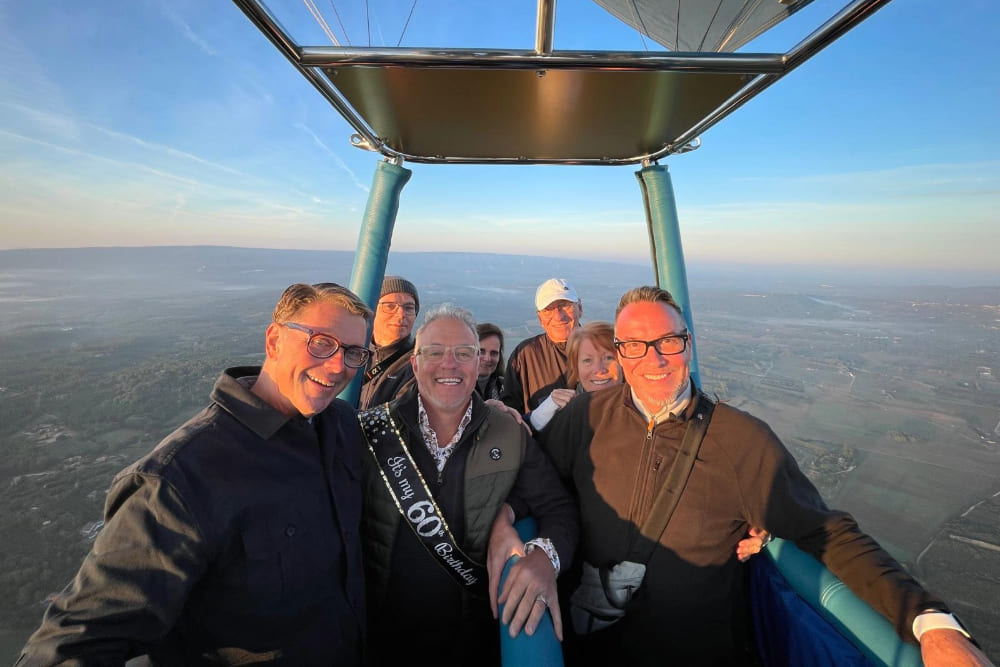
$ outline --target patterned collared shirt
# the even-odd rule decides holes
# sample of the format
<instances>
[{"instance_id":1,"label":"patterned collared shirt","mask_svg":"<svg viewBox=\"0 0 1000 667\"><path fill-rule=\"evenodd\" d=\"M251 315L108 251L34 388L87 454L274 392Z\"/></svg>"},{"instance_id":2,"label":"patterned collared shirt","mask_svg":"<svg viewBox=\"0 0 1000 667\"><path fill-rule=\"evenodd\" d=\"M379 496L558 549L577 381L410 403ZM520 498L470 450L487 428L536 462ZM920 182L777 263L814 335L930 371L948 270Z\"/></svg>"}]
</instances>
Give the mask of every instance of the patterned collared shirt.
<instances>
[{"instance_id":1,"label":"patterned collared shirt","mask_svg":"<svg viewBox=\"0 0 1000 667\"><path fill-rule=\"evenodd\" d=\"M455 449L462 436L465 429L471 421L473 401L471 400L454 436L446 446L440 448L437 435L430 425L428 416L418 393L418 423L425 445L435 461L438 471L442 471L448 459Z\"/></svg>"}]
</instances>

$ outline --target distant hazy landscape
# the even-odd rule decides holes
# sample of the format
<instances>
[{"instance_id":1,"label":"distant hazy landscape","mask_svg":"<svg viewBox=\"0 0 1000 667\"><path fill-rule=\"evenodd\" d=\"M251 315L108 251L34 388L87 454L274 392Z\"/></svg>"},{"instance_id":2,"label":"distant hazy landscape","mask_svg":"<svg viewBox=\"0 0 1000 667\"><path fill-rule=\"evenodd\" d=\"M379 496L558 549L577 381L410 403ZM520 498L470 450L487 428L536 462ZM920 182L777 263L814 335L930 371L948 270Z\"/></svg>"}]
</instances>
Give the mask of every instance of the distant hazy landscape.
<instances>
[{"instance_id":1,"label":"distant hazy landscape","mask_svg":"<svg viewBox=\"0 0 1000 667\"><path fill-rule=\"evenodd\" d=\"M848 510L931 589L947 598L996 662L1000 654L1000 286L944 287L844 275L842 280L752 268L721 270L689 265L691 294L703 386L711 393L768 421L831 505ZM40 619L47 599L69 581L99 530L105 493L112 476L206 404L211 384L225 367L259 363L271 310L282 290L292 282L348 281L353 253L206 248L140 248L0 251L0 536L0 660L11 659ZM415 281L424 307L448 300L471 309L478 319L498 323L506 333L508 351L519 340L540 331L532 306L534 288L548 276L566 277L584 298L584 320L610 319L623 290L654 281L649 266L519 256L409 253L392 255L388 269Z\"/></svg>"}]
</instances>

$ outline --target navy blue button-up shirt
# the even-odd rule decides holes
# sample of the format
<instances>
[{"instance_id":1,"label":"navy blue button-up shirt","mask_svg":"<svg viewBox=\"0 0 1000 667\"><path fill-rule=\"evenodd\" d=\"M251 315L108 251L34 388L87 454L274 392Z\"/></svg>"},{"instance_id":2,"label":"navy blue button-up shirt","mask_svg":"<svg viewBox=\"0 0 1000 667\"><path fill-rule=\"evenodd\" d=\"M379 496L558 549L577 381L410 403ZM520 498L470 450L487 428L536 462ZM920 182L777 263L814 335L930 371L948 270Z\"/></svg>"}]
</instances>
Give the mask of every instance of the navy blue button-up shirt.
<instances>
[{"instance_id":1,"label":"navy blue button-up shirt","mask_svg":"<svg viewBox=\"0 0 1000 667\"><path fill-rule=\"evenodd\" d=\"M19 665L48 665L77 657L82 664L122 662L132 655L149 654L155 663L176 664L267 662L300 665L360 664L364 613L359 527L361 507L360 467L361 435L352 408L339 400L311 420L286 417L249 391L260 369L235 367L222 374L212 393L212 404L161 442L149 455L117 474L105 507L105 525L75 579L49 607L40 629L30 639Z\"/></svg>"}]
</instances>

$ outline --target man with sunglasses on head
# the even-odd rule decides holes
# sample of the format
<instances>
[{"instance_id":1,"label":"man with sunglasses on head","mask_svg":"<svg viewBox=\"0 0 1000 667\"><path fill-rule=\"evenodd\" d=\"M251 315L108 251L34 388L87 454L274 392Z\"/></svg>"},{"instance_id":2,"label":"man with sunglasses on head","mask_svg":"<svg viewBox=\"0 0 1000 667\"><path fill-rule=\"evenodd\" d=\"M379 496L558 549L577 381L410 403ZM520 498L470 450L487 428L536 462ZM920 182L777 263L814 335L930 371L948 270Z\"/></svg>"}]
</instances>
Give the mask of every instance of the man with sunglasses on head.
<instances>
[{"instance_id":1,"label":"man with sunglasses on head","mask_svg":"<svg viewBox=\"0 0 1000 667\"><path fill-rule=\"evenodd\" d=\"M772 430L757 418L724 404L716 405L691 383L692 339L679 306L667 291L655 287L638 287L624 294L617 309L614 341L626 383L619 388L579 395L557 414L540 436L545 450L579 500L581 513L581 551L584 570L580 587L574 593L573 625L581 634L573 639L568 664L619 665L725 665L760 664L752 654L744 572L733 551L751 526L760 526L816 557L863 599L892 622L903 640L920 641L926 665L987 664L940 600L927 592L844 512L830 510ZM678 500L671 514L659 495L666 486ZM686 475L674 475L687 459L693 462ZM646 521L657 514L666 519Z\"/></svg>"},{"instance_id":2,"label":"man with sunglasses on head","mask_svg":"<svg viewBox=\"0 0 1000 667\"><path fill-rule=\"evenodd\" d=\"M417 383L401 397L359 414L370 452L364 457L365 510L362 527L369 607L369 656L373 665L433 664L439 667L498 664L499 639L490 604L498 598L494 580L513 550L523 557L512 567L500 596L510 633L535 631L547 608L551 607L557 636L562 636L555 579L562 565L572 561L578 529L577 509L553 468L523 427L501 408L487 405L475 390L478 373L479 343L475 321L467 310L448 305L429 311L416 335L416 349L411 361ZM534 516L541 537L526 543L501 537L487 548L496 516L513 517Z\"/></svg>"},{"instance_id":3,"label":"man with sunglasses on head","mask_svg":"<svg viewBox=\"0 0 1000 667\"><path fill-rule=\"evenodd\" d=\"M332 283L291 285L281 296L266 332L264 366L230 368L216 381L209 406L163 440L153 451L117 475L107 496L104 525L75 579L51 602L40 627L29 640L17 665L118 664L145 653L154 665L221 664L360 665L365 615L360 539L362 438L353 408L335 398L370 357L364 342L372 313L351 291Z\"/></svg>"},{"instance_id":4,"label":"man with sunglasses on head","mask_svg":"<svg viewBox=\"0 0 1000 667\"><path fill-rule=\"evenodd\" d=\"M567 340L574 329L580 326L582 303L576 291L565 279L551 278L537 288L535 296L536 313L544 333L522 341L513 351L508 362L504 380L503 403L527 416L540 407L546 418L537 422L542 423L576 394L568 385Z\"/></svg>"},{"instance_id":5,"label":"man with sunglasses on head","mask_svg":"<svg viewBox=\"0 0 1000 667\"><path fill-rule=\"evenodd\" d=\"M371 340L372 358L366 368L358 406L363 409L384 403L404 393L414 382L410 359L414 346L414 339L410 336L420 308L419 296L414 284L399 276L386 276L383 281L379 300L376 306Z\"/></svg>"}]
</instances>

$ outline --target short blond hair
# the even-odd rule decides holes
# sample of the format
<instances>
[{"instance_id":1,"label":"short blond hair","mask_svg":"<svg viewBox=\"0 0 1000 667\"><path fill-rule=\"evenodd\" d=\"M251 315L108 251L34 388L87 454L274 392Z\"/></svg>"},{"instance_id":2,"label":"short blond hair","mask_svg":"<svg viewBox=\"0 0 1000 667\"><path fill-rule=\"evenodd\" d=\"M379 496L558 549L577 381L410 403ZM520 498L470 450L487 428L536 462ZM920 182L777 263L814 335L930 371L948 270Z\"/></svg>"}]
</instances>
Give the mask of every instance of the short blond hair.
<instances>
[{"instance_id":1,"label":"short blond hair","mask_svg":"<svg viewBox=\"0 0 1000 667\"><path fill-rule=\"evenodd\" d=\"M623 294L616 310L615 317L616 320L625 307L634 303L644 302L657 303L663 303L672 308L683 317L682 307L678 304L669 291L656 286L640 286L629 290Z\"/></svg>"},{"instance_id":2,"label":"short blond hair","mask_svg":"<svg viewBox=\"0 0 1000 667\"><path fill-rule=\"evenodd\" d=\"M373 317L373 311L365 305L358 296L346 288L336 283L327 282L310 285L302 283L293 284L286 289L279 300L273 312L272 321L281 324L286 323L304 308L318 302L332 303L343 308L352 314L360 316L367 322L371 322Z\"/></svg>"}]
</instances>

